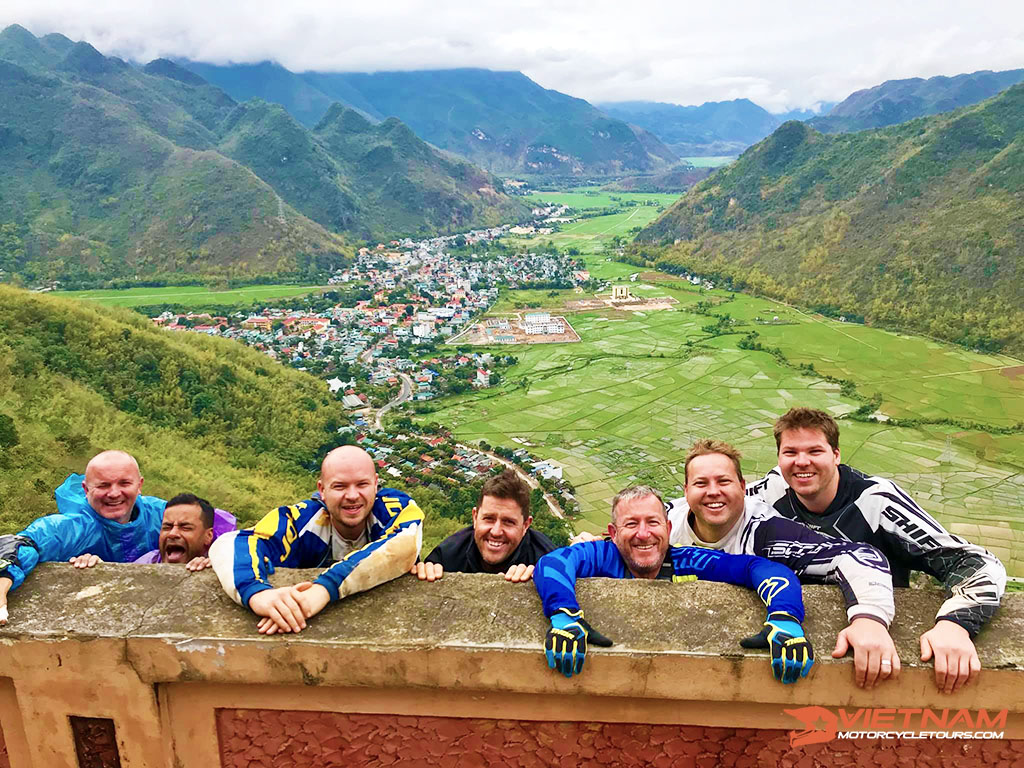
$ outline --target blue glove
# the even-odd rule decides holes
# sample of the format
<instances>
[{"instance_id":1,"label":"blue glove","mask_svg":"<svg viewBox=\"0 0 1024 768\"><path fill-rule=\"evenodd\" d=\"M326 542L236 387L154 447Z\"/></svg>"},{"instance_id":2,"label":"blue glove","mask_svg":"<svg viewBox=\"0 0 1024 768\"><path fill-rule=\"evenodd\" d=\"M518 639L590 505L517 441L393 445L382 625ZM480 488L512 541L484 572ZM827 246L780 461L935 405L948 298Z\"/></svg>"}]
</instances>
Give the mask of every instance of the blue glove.
<instances>
[{"instance_id":1,"label":"blue glove","mask_svg":"<svg viewBox=\"0 0 1024 768\"><path fill-rule=\"evenodd\" d=\"M782 612L773 612L768 615L762 631L756 635L741 640L740 645L745 648L771 648L771 660L774 677L784 683L794 683L801 677L806 677L813 665L813 650L810 643L804 635L802 624L792 616Z\"/></svg>"},{"instance_id":2,"label":"blue glove","mask_svg":"<svg viewBox=\"0 0 1024 768\"><path fill-rule=\"evenodd\" d=\"M566 608L561 608L549 618L553 627L547 633L545 644L545 651L549 667L560 671L567 677L581 673L587 649L588 639L592 644L603 647L610 647L614 642L595 630L584 620L582 610L573 612Z\"/></svg>"}]
</instances>

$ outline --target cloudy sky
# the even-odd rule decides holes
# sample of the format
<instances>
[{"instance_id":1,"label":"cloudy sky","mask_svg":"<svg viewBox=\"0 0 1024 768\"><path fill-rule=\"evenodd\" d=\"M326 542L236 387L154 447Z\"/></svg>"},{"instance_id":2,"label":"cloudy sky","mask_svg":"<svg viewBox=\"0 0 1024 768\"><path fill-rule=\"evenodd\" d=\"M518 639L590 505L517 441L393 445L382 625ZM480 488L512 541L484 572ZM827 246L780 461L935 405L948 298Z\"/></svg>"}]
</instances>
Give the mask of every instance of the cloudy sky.
<instances>
[{"instance_id":1,"label":"cloudy sky","mask_svg":"<svg viewBox=\"0 0 1024 768\"><path fill-rule=\"evenodd\" d=\"M1024 2L1005 0L974 2L939 0L866 0L831 2L824 0L735 0L726 3L655 0L561 0L497 2L490 0L386 0L358 3L351 0L292 0L280 2L226 0L1 0L0 27L17 22L37 35L55 32L90 42L105 54L143 61L162 56L179 56L218 63L275 60L294 71L363 71L471 66L522 71L542 85L596 102L637 99L689 104L746 97L775 112L843 99L855 90L890 79L955 74L983 69L1002 70L1024 67Z\"/></svg>"}]
</instances>

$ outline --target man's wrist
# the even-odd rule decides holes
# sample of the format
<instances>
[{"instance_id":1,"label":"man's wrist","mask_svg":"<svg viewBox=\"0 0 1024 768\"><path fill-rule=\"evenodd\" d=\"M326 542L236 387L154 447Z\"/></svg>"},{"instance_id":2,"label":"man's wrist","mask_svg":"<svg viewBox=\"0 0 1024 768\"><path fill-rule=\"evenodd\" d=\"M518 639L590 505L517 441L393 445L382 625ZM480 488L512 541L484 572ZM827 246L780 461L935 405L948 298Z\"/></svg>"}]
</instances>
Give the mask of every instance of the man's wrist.
<instances>
[{"instance_id":1,"label":"man's wrist","mask_svg":"<svg viewBox=\"0 0 1024 768\"><path fill-rule=\"evenodd\" d=\"M239 596L243 605L250 608L250 602L253 597L261 592L272 589L272 587L268 584L260 582L254 582L253 584L244 588L244 590L239 590Z\"/></svg>"},{"instance_id":2,"label":"man's wrist","mask_svg":"<svg viewBox=\"0 0 1024 768\"><path fill-rule=\"evenodd\" d=\"M327 593L329 603L330 602L334 602L340 599L340 593L338 587L331 581L322 575L313 581L314 586L321 586Z\"/></svg>"},{"instance_id":3,"label":"man's wrist","mask_svg":"<svg viewBox=\"0 0 1024 768\"><path fill-rule=\"evenodd\" d=\"M956 618L951 616L941 616L936 619L935 628L938 628L939 622L947 622L959 627L965 631L972 641L977 632L970 627Z\"/></svg>"},{"instance_id":4,"label":"man's wrist","mask_svg":"<svg viewBox=\"0 0 1024 768\"><path fill-rule=\"evenodd\" d=\"M885 628L888 629L888 624L881 618L873 614L867 613L862 613L851 616L849 619L850 626L856 621L860 619L868 619L877 622Z\"/></svg>"}]
</instances>

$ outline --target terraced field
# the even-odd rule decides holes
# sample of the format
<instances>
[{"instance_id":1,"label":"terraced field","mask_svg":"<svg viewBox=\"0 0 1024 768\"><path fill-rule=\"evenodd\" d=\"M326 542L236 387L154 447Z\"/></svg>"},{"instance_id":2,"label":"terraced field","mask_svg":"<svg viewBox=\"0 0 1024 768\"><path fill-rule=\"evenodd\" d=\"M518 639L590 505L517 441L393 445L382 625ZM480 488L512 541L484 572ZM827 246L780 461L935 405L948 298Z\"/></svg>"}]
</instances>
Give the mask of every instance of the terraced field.
<instances>
[{"instance_id":1,"label":"terraced field","mask_svg":"<svg viewBox=\"0 0 1024 768\"><path fill-rule=\"evenodd\" d=\"M654 312L588 311L570 316L582 343L516 348L519 364L507 372L502 387L443 402L429 418L451 426L458 438L511 446L526 444L534 454L562 462L583 507L582 529L604 529L612 495L627 484L647 481L671 495L682 494L682 458L693 439L714 435L740 446L748 479L755 479L776 464L771 425L777 415L795 404L812 405L840 416L856 409L863 401L842 395L840 385L800 370L798 364L812 362L819 373L856 382L859 394L883 393L881 414L902 418L953 419L1001 428L1024 421L1024 366L1016 359L976 354L944 344L809 315L771 301L717 291L704 292L668 275L645 273L629 286L637 296L671 295L680 302L673 309ZM1024 434L992 434L973 425L940 423L905 427L843 420L841 446L844 460L863 470L892 477L952 530L987 546L1004 560L1012 574L1024 577ZM699 300L717 302L712 312L737 320L722 336L702 330L717 319L694 311ZM781 362L767 352L740 349L737 342L754 329L763 345L781 349L787 361ZM591 259L591 272L610 278L636 272L630 265ZM567 302L581 297L568 290L560 294Z\"/></svg>"}]
</instances>

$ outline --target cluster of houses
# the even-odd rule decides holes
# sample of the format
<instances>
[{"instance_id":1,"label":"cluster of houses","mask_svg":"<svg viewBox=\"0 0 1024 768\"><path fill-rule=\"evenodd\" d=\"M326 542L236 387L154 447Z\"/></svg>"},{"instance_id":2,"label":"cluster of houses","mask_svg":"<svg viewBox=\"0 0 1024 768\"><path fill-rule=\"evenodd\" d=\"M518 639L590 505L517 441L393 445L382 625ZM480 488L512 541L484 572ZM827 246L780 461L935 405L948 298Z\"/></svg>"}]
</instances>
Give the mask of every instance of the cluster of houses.
<instances>
[{"instance_id":1,"label":"cluster of houses","mask_svg":"<svg viewBox=\"0 0 1024 768\"><path fill-rule=\"evenodd\" d=\"M471 481L490 472L499 462L485 453L468 446L451 443L449 437L441 435L420 435L400 433L391 435L380 432L361 431L358 426L343 428L353 432L354 442L369 453L377 465L378 474L399 478L413 486L434 475L449 477L461 477Z\"/></svg>"},{"instance_id":2,"label":"cluster of houses","mask_svg":"<svg viewBox=\"0 0 1024 768\"><path fill-rule=\"evenodd\" d=\"M320 372L328 378L337 364L358 364L369 368L370 383L397 387L404 372L413 379L413 400L428 400L441 393L435 382L447 370L473 365L472 386L489 387L494 378L489 355L458 355L412 363L417 346L437 345L460 332L496 301L500 286L520 287L538 283L574 285L590 277L576 262L556 254L510 253L498 248L481 256L449 253L453 245L483 246L509 232L508 225L451 236L437 237L419 241L405 239L360 249L351 266L337 271L327 282L335 287L368 287L370 298L354 302L354 306L337 305L318 312L269 306L258 314L236 313L229 316L212 316L208 313L164 313L152 320L156 325L172 330L204 333L238 340L283 363ZM353 382L345 383L335 377L329 384L349 409L367 406L366 396L360 397ZM536 333L559 333L545 312L527 325ZM330 360L332 365L315 366L315 362Z\"/></svg>"}]
</instances>

